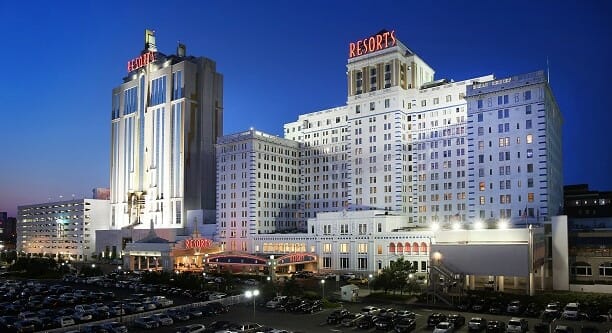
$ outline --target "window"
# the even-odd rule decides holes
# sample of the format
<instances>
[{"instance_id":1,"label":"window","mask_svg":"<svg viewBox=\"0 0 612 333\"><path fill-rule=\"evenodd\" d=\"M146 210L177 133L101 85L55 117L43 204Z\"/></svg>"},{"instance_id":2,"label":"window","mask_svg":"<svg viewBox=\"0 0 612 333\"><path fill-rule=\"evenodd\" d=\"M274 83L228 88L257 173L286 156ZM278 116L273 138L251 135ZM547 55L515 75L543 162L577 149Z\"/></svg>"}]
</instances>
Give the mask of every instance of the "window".
<instances>
[{"instance_id":1,"label":"window","mask_svg":"<svg viewBox=\"0 0 612 333\"><path fill-rule=\"evenodd\" d=\"M483 120L483 113L479 113L477 116L477 120L478 122L482 122Z\"/></svg>"},{"instance_id":2,"label":"window","mask_svg":"<svg viewBox=\"0 0 612 333\"><path fill-rule=\"evenodd\" d=\"M527 158L532 158L533 156L533 149L529 148L531 149L527 149Z\"/></svg>"},{"instance_id":3,"label":"window","mask_svg":"<svg viewBox=\"0 0 612 333\"><path fill-rule=\"evenodd\" d=\"M360 113L360 105L356 105L355 110L357 114Z\"/></svg>"},{"instance_id":4,"label":"window","mask_svg":"<svg viewBox=\"0 0 612 333\"><path fill-rule=\"evenodd\" d=\"M166 76L163 76L152 80L151 84L150 101L150 106L161 104L166 102Z\"/></svg>"},{"instance_id":5,"label":"window","mask_svg":"<svg viewBox=\"0 0 612 333\"><path fill-rule=\"evenodd\" d=\"M343 269L348 269L349 267L349 258L340 258L340 268Z\"/></svg>"},{"instance_id":6,"label":"window","mask_svg":"<svg viewBox=\"0 0 612 333\"><path fill-rule=\"evenodd\" d=\"M527 172L529 173L533 173L533 164L527 164Z\"/></svg>"},{"instance_id":7,"label":"window","mask_svg":"<svg viewBox=\"0 0 612 333\"><path fill-rule=\"evenodd\" d=\"M326 268L331 268L331 257L323 257L323 267Z\"/></svg>"},{"instance_id":8,"label":"window","mask_svg":"<svg viewBox=\"0 0 612 333\"><path fill-rule=\"evenodd\" d=\"M342 243L340 244L339 245L339 253L348 253L349 251L349 244L347 243Z\"/></svg>"},{"instance_id":9,"label":"window","mask_svg":"<svg viewBox=\"0 0 612 333\"><path fill-rule=\"evenodd\" d=\"M485 196L480 196L479 199L480 205L485 205L486 199L485 201Z\"/></svg>"},{"instance_id":10,"label":"window","mask_svg":"<svg viewBox=\"0 0 612 333\"><path fill-rule=\"evenodd\" d=\"M592 276L592 270L590 264L582 262L577 262L571 266L571 274L577 276Z\"/></svg>"},{"instance_id":11,"label":"window","mask_svg":"<svg viewBox=\"0 0 612 333\"><path fill-rule=\"evenodd\" d=\"M367 243L359 243L358 246L358 253L366 253L368 252L368 248Z\"/></svg>"},{"instance_id":12,"label":"window","mask_svg":"<svg viewBox=\"0 0 612 333\"><path fill-rule=\"evenodd\" d=\"M526 142L527 144L531 144L533 140L533 138L532 134L528 134L526 137Z\"/></svg>"},{"instance_id":13,"label":"window","mask_svg":"<svg viewBox=\"0 0 612 333\"><path fill-rule=\"evenodd\" d=\"M481 191L485 191L486 187L485 182L480 182L479 185L479 190Z\"/></svg>"},{"instance_id":14,"label":"window","mask_svg":"<svg viewBox=\"0 0 612 333\"><path fill-rule=\"evenodd\" d=\"M370 102L370 111L371 111L375 110L375 102Z\"/></svg>"},{"instance_id":15,"label":"window","mask_svg":"<svg viewBox=\"0 0 612 333\"><path fill-rule=\"evenodd\" d=\"M433 104L435 105L439 104L439 97L438 99L437 97L433 99Z\"/></svg>"},{"instance_id":16,"label":"window","mask_svg":"<svg viewBox=\"0 0 612 333\"><path fill-rule=\"evenodd\" d=\"M527 120L526 121L526 129L531 129L532 127L532 121L533 120L529 119Z\"/></svg>"},{"instance_id":17,"label":"window","mask_svg":"<svg viewBox=\"0 0 612 333\"><path fill-rule=\"evenodd\" d=\"M478 127L478 135L480 136L484 135L484 127Z\"/></svg>"},{"instance_id":18,"label":"window","mask_svg":"<svg viewBox=\"0 0 612 333\"><path fill-rule=\"evenodd\" d=\"M532 188L534 184L533 178L528 178L527 181L527 186L528 188Z\"/></svg>"},{"instance_id":19,"label":"window","mask_svg":"<svg viewBox=\"0 0 612 333\"><path fill-rule=\"evenodd\" d=\"M503 96L504 102L504 104L508 104L509 102L509 95L505 95Z\"/></svg>"},{"instance_id":20,"label":"window","mask_svg":"<svg viewBox=\"0 0 612 333\"><path fill-rule=\"evenodd\" d=\"M608 277L612 277L612 263L610 262L606 262L599 265L599 275L602 276Z\"/></svg>"},{"instance_id":21,"label":"window","mask_svg":"<svg viewBox=\"0 0 612 333\"><path fill-rule=\"evenodd\" d=\"M530 115L532 112L532 110L531 105L527 105L525 111L526 115Z\"/></svg>"},{"instance_id":22,"label":"window","mask_svg":"<svg viewBox=\"0 0 612 333\"><path fill-rule=\"evenodd\" d=\"M478 110L479 109L483 108L483 100L478 100L477 103Z\"/></svg>"},{"instance_id":23,"label":"window","mask_svg":"<svg viewBox=\"0 0 612 333\"><path fill-rule=\"evenodd\" d=\"M381 245L377 245L377 254L379 255L383 254L383 246Z\"/></svg>"},{"instance_id":24,"label":"window","mask_svg":"<svg viewBox=\"0 0 612 333\"><path fill-rule=\"evenodd\" d=\"M366 270L367 268L367 258L358 258L358 270Z\"/></svg>"},{"instance_id":25,"label":"window","mask_svg":"<svg viewBox=\"0 0 612 333\"><path fill-rule=\"evenodd\" d=\"M330 243L324 243L323 246L323 252L326 253L331 253L332 251L332 244Z\"/></svg>"},{"instance_id":26,"label":"window","mask_svg":"<svg viewBox=\"0 0 612 333\"><path fill-rule=\"evenodd\" d=\"M498 105L501 105L503 102L503 97L502 96L498 96Z\"/></svg>"},{"instance_id":27,"label":"window","mask_svg":"<svg viewBox=\"0 0 612 333\"><path fill-rule=\"evenodd\" d=\"M534 194L533 192L529 192L528 195L528 202L534 202Z\"/></svg>"},{"instance_id":28,"label":"window","mask_svg":"<svg viewBox=\"0 0 612 333\"><path fill-rule=\"evenodd\" d=\"M384 103L385 108L389 108L390 106L390 99L386 99L385 98Z\"/></svg>"},{"instance_id":29,"label":"window","mask_svg":"<svg viewBox=\"0 0 612 333\"><path fill-rule=\"evenodd\" d=\"M527 91L525 91L524 94L524 100L530 100L531 98L531 91L529 90Z\"/></svg>"},{"instance_id":30,"label":"window","mask_svg":"<svg viewBox=\"0 0 612 333\"><path fill-rule=\"evenodd\" d=\"M422 107L425 107L426 105L426 100L422 100L421 103Z\"/></svg>"}]
</instances>

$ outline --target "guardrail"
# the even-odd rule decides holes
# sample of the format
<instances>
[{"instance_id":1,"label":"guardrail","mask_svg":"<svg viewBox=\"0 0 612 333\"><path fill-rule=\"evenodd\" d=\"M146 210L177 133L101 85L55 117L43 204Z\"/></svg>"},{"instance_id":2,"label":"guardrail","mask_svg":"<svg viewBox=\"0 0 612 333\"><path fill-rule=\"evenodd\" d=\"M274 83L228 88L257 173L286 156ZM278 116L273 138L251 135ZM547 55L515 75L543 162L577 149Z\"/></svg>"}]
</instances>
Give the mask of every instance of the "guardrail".
<instances>
[{"instance_id":1,"label":"guardrail","mask_svg":"<svg viewBox=\"0 0 612 333\"><path fill-rule=\"evenodd\" d=\"M110 318L98 321L93 321L65 327L48 330L43 330L38 332L51 333L62 333L70 331L81 330L84 326L93 325L99 325L112 322L120 322L127 326L132 326L137 318L138 318L164 312L171 309L180 310L188 310L202 307L207 304L217 302L225 306L228 306L243 303L245 299L244 295L236 295L214 300L201 302L191 303L183 305L167 307L150 311Z\"/></svg>"}]
</instances>

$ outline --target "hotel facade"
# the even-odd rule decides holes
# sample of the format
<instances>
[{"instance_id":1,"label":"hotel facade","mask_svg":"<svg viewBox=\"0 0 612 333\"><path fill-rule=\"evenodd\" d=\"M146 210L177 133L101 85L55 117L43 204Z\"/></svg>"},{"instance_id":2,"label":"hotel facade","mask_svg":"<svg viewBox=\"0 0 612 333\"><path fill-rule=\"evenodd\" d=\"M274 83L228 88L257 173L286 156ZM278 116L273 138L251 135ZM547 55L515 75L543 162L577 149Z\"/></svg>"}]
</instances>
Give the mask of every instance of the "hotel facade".
<instances>
[{"instance_id":1,"label":"hotel facade","mask_svg":"<svg viewBox=\"0 0 612 333\"><path fill-rule=\"evenodd\" d=\"M302 115L284 126L284 138L252 130L222 136L222 81L210 59L186 57L180 47L175 57L157 53L149 38L142 55L128 64L128 77L113 93L111 168L111 229L121 231L122 241L147 238L136 254L151 263L146 247L157 237L146 229L154 230L171 243L164 253L207 253L204 264L194 261L188 267L222 267L262 271L272 265L281 272L305 269L335 272L350 271L365 275L376 273L400 257L412 262L422 278L428 274L436 238L433 225L471 229L476 222L508 222L516 226L549 220L561 196L561 116L542 71L500 79L487 75L459 81L436 79L434 69L395 37L395 32L384 31L350 45L347 66L347 104ZM202 248L183 249L184 244L212 244L193 237L207 238L214 243L214 253ZM203 230L202 225L215 207L215 228ZM529 244L531 238L526 228L520 236L507 242ZM497 245L504 243L503 230L494 237ZM543 278L549 270L539 270ZM503 103L493 105L499 96ZM462 236L448 239L470 239ZM512 163L509 174L505 168Z\"/></svg>"}]
</instances>

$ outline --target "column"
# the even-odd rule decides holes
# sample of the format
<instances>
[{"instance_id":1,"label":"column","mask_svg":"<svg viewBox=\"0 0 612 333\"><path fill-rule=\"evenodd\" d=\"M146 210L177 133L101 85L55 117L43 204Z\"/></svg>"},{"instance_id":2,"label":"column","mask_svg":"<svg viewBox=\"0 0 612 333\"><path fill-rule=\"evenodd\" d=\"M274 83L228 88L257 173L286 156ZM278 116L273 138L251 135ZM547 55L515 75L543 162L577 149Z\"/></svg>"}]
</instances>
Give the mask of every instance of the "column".
<instances>
[{"instance_id":1,"label":"column","mask_svg":"<svg viewBox=\"0 0 612 333\"><path fill-rule=\"evenodd\" d=\"M540 283L542 292L544 289L545 291L545 276L546 278L545 270L545 266L546 265L542 264L539 271L540 271Z\"/></svg>"},{"instance_id":2,"label":"column","mask_svg":"<svg viewBox=\"0 0 612 333\"><path fill-rule=\"evenodd\" d=\"M496 277L498 278L498 291L503 292L504 292L504 276L500 276Z\"/></svg>"},{"instance_id":3,"label":"column","mask_svg":"<svg viewBox=\"0 0 612 333\"><path fill-rule=\"evenodd\" d=\"M535 277L533 272L530 272L529 275L529 281L528 285L529 295L532 296L535 294Z\"/></svg>"},{"instance_id":4,"label":"column","mask_svg":"<svg viewBox=\"0 0 612 333\"><path fill-rule=\"evenodd\" d=\"M518 289L518 277L514 276L513 279L513 287L514 289Z\"/></svg>"},{"instance_id":5,"label":"column","mask_svg":"<svg viewBox=\"0 0 612 333\"><path fill-rule=\"evenodd\" d=\"M149 270L150 268L150 258L149 256L145 256L146 264L146 269Z\"/></svg>"},{"instance_id":6,"label":"column","mask_svg":"<svg viewBox=\"0 0 612 333\"><path fill-rule=\"evenodd\" d=\"M138 263L138 270L141 270L142 269L141 264L142 264L141 262L141 258L140 256L136 256Z\"/></svg>"},{"instance_id":7,"label":"column","mask_svg":"<svg viewBox=\"0 0 612 333\"><path fill-rule=\"evenodd\" d=\"M469 275L469 290L475 290L475 276L473 275Z\"/></svg>"}]
</instances>

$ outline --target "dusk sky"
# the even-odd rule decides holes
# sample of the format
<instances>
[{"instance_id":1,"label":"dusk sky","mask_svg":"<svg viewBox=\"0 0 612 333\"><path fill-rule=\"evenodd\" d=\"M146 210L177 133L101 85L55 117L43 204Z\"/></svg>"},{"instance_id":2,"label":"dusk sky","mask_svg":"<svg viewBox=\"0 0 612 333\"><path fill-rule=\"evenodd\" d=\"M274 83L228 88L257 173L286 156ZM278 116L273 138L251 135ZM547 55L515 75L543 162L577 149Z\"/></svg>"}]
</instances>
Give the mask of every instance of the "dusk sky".
<instances>
[{"instance_id":1,"label":"dusk sky","mask_svg":"<svg viewBox=\"0 0 612 333\"><path fill-rule=\"evenodd\" d=\"M346 85L345 75L349 43L376 33L382 29L395 30L397 38L434 68L436 79L447 78L457 81L488 74L503 77L544 69L549 58L551 85L564 118L563 139L565 184L587 183L595 190L612 190L611 110L609 106L612 51L612 1L245 1L41 1L37 3L7 0L0 2L0 20L2 77L0 83L2 138L0 142L0 210L16 216L17 206L78 197L90 197L93 187L109 187L109 169L111 90L120 84L126 73L126 63L143 49L144 29L155 29L158 51L168 54L174 53L178 41L187 45L187 54L208 57L216 61L218 71L224 75L224 135L252 128L282 136L283 124L297 120L298 115L346 104Z\"/></svg>"}]
</instances>

